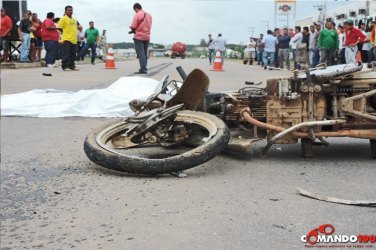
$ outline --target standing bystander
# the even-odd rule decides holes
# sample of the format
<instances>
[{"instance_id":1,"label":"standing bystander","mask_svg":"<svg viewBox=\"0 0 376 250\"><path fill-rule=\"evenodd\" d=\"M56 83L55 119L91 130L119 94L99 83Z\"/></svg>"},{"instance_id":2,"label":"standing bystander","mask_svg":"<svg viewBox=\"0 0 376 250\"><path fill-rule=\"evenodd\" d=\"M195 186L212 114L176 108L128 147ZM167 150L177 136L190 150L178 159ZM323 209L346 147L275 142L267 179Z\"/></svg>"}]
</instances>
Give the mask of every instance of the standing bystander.
<instances>
[{"instance_id":1,"label":"standing bystander","mask_svg":"<svg viewBox=\"0 0 376 250\"><path fill-rule=\"evenodd\" d=\"M319 63L320 61L320 52L318 46L318 41L321 30L321 23L319 22L315 22L314 24L316 31L314 37L314 43L311 45L312 49L312 53L311 68L315 68Z\"/></svg>"},{"instance_id":2,"label":"standing bystander","mask_svg":"<svg viewBox=\"0 0 376 250\"><path fill-rule=\"evenodd\" d=\"M264 47L263 38L263 34L260 34L260 36L258 40L256 41L257 53L257 65L259 65L263 66L263 57Z\"/></svg>"},{"instance_id":3,"label":"standing bystander","mask_svg":"<svg viewBox=\"0 0 376 250\"><path fill-rule=\"evenodd\" d=\"M147 70L148 48L150 40L151 29L152 25L152 16L148 13L144 12L141 5L138 3L133 4L133 8L136 13L133 19L132 23L130 27L131 31L130 33L134 33L134 38L133 38L137 55L139 60L140 67L139 71L135 72L135 74L147 74Z\"/></svg>"},{"instance_id":4,"label":"standing bystander","mask_svg":"<svg viewBox=\"0 0 376 250\"><path fill-rule=\"evenodd\" d=\"M225 53L226 49L226 40L223 38L221 33L219 33L217 38L214 41L215 47L215 51L220 51L220 53L222 65L224 64Z\"/></svg>"},{"instance_id":5,"label":"standing bystander","mask_svg":"<svg viewBox=\"0 0 376 250\"><path fill-rule=\"evenodd\" d=\"M294 64L294 69L296 69L300 67L298 64L296 56L297 44L301 43L303 38L303 34L301 32L301 27L299 26L295 26L295 33L290 42Z\"/></svg>"},{"instance_id":6,"label":"standing bystander","mask_svg":"<svg viewBox=\"0 0 376 250\"><path fill-rule=\"evenodd\" d=\"M99 38L99 32L94 26L94 22L92 21L89 22L89 27L85 32L86 43L85 44L83 48L81 49L80 54L80 58L84 58L89 48L91 49L91 64L95 65L96 51L97 45Z\"/></svg>"},{"instance_id":7,"label":"standing bystander","mask_svg":"<svg viewBox=\"0 0 376 250\"><path fill-rule=\"evenodd\" d=\"M279 66L279 44L277 43L275 47L275 52L274 63L274 67L278 68ZM275 28L273 34L277 39L278 42L278 38L281 36L281 32L279 28Z\"/></svg>"},{"instance_id":8,"label":"standing bystander","mask_svg":"<svg viewBox=\"0 0 376 250\"><path fill-rule=\"evenodd\" d=\"M12 25L12 21L9 16L6 15L5 10L4 8L1 8L1 21L0 40L0 51L3 50L4 50L3 56L1 61L9 61L9 39L11 35Z\"/></svg>"},{"instance_id":9,"label":"standing bystander","mask_svg":"<svg viewBox=\"0 0 376 250\"><path fill-rule=\"evenodd\" d=\"M52 67L56 66L55 61L57 57L58 50L59 32L58 33L59 28L57 27L53 21L54 17L54 13L50 11L47 15L46 19L43 21L42 26L42 38L46 52L45 59L47 68L48 67Z\"/></svg>"},{"instance_id":10,"label":"standing bystander","mask_svg":"<svg viewBox=\"0 0 376 250\"><path fill-rule=\"evenodd\" d=\"M106 60L107 50L108 52L108 46L106 34L106 30L103 30L102 33L102 35L100 35L98 43L99 48L101 51L101 56L99 58L104 61Z\"/></svg>"},{"instance_id":11,"label":"standing bystander","mask_svg":"<svg viewBox=\"0 0 376 250\"><path fill-rule=\"evenodd\" d=\"M369 33L366 29L366 24L364 23L362 23L360 27L361 32L366 36L365 42L361 43L361 53L362 61L363 63L367 63L370 62L368 58L368 51L370 43L370 31Z\"/></svg>"},{"instance_id":12,"label":"standing bystander","mask_svg":"<svg viewBox=\"0 0 376 250\"><path fill-rule=\"evenodd\" d=\"M85 33L82 26L78 26L77 37L77 48L76 59L77 61L82 60L84 60L84 56L85 55L81 56L82 47L83 48L85 44Z\"/></svg>"},{"instance_id":13,"label":"standing bystander","mask_svg":"<svg viewBox=\"0 0 376 250\"><path fill-rule=\"evenodd\" d=\"M302 39L302 43L305 44L305 52L308 52L306 53L302 53L305 54L305 63L306 65L310 65L309 54L309 50L310 34L309 29L306 25L305 27L304 25L302 35L303 35Z\"/></svg>"},{"instance_id":14,"label":"standing bystander","mask_svg":"<svg viewBox=\"0 0 376 250\"><path fill-rule=\"evenodd\" d=\"M212 64L213 59L215 56L215 49L214 40L212 39L212 35L210 34L208 34L208 43L207 41L208 47L208 51L209 63Z\"/></svg>"},{"instance_id":15,"label":"standing bystander","mask_svg":"<svg viewBox=\"0 0 376 250\"><path fill-rule=\"evenodd\" d=\"M270 29L269 31L268 29L267 34L263 40L264 45L265 45L264 49L263 60L265 67L268 65L269 66L274 66L274 61L276 45L278 44L278 41L276 37L272 35L274 34L273 33Z\"/></svg>"},{"instance_id":16,"label":"standing bystander","mask_svg":"<svg viewBox=\"0 0 376 250\"><path fill-rule=\"evenodd\" d=\"M31 38L30 37L31 28L32 24L31 25L30 17L32 13L29 10L25 12L24 17L20 22L19 24L18 31L19 38L22 43L21 48L20 63L25 63L29 62L29 58L30 42Z\"/></svg>"},{"instance_id":17,"label":"standing bystander","mask_svg":"<svg viewBox=\"0 0 376 250\"><path fill-rule=\"evenodd\" d=\"M325 63L329 66L334 65L334 59L336 50L339 48L339 42L338 35L337 31L333 29L333 24L331 21L327 21L325 26L326 28L321 31L319 36L318 43L318 48L320 49L321 55L320 53L321 58L320 61L321 63Z\"/></svg>"},{"instance_id":18,"label":"standing bystander","mask_svg":"<svg viewBox=\"0 0 376 250\"><path fill-rule=\"evenodd\" d=\"M251 36L247 45L247 50L249 57L249 64L252 65L255 58L256 47L256 43L252 37Z\"/></svg>"},{"instance_id":19,"label":"standing bystander","mask_svg":"<svg viewBox=\"0 0 376 250\"><path fill-rule=\"evenodd\" d=\"M339 41L338 55L338 59L337 60L338 64L344 64L346 63L345 56L345 49L344 45L345 37L344 29L342 25L338 25L338 29L339 33L338 37Z\"/></svg>"},{"instance_id":20,"label":"standing bystander","mask_svg":"<svg viewBox=\"0 0 376 250\"><path fill-rule=\"evenodd\" d=\"M40 19L38 19L38 17L37 13L32 13L31 20L32 24L31 29L31 34L30 32L31 37L30 46L30 57L31 61L36 62L40 61L41 59L41 51L43 46L42 39L42 23Z\"/></svg>"},{"instance_id":21,"label":"standing bystander","mask_svg":"<svg viewBox=\"0 0 376 250\"><path fill-rule=\"evenodd\" d=\"M279 66L282 70L285 62L288 70L290 70L289 50L289 46L291 38L288 34L288 29L286 28L283 29L283 34L277 38L278 40L279 48L279 52L278 56L279 60Z\"/></svg>"},{"instance_id":22,"label":"standing bystander","mask_svg":"<svg viewBox=\"0 0 376 250\"><path fill-rule=\"evenodd\" d=\"M309 64L312 65L313 50L315 45L315 40L316 32L315 27L316 26L312 25L311 24L309 28L311 33L309 39L309 44L308 48L309 54Z\"/></svg>"},{"instance_id":23,"label":"standing bystander","mask_svg":"<svg viewBox=\"0 0 376 250\"><path fill-rule=\"evenodd\" d=\"M358 43L363 42L365 41L366 37L360 30L354 27L353 26L354 23L352 19L348 19L345 23L345 45L344 43L345 48L345 52L346 64L352 63L356 64L356 58L358 50L358 46L357 48Z\"/></svg>"},{"instance_id":24,"label":"standing bystander","mask_svg":"<svg viewBox=\"0 0 376 250\"><path fill-rule=\"evenodd\" d=\"M62 36L61 40L62 44L62 69L65 70L75 70L75 71L79 70L75 65L76 52L77 48L77 28L79 24L77 20L72 17L73 11L73 6L65 6L65 15L60 19L58 23L58 27L62 29Z\"/></svg>"}]
</instances>

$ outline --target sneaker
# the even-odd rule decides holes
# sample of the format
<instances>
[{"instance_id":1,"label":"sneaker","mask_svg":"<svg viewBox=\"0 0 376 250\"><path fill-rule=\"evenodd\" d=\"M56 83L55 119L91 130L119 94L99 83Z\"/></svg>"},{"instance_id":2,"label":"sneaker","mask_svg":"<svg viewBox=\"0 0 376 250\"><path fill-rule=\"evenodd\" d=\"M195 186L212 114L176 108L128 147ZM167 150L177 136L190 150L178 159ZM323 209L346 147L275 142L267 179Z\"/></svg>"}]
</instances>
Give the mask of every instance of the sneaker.
<instances>
[{"instance_id":1,"label":"sneaker","mask_svg":"<svg viewBox=\"0 0 376 250\"><path fill-rule=\"evenodd\" d=\"M95 65L95 62L90 63L93 65Z\"/></svg>"},{"instance_id":2,"label":"sneaker","mask_svg":"<svg viewBox=\"0 0 376 250\"><path fill-rule=\"evenodd\" d=\"M51 65L54 67L58 67L58 65L56 64Z\"/></svg>"},{"instance_id":3,"label":"sneaker","mask_svg":"<svg viewBox=\"0 0 376 250\"><path fill-rule=\"evenodd\" d=\"M75 67L74 68L70 68L70 70L75 71L79 71L79 69Z\"/></svg>"},{"instance_id":4,"label":"sneaker","mask_svg":"<svg viewBox=\"0 0 376 250\"><path fill-rule=\"evenodd\" d=\"M47 64L46 67L47 67L51 68L55 66L51 64Z\"/></svg>"},{"instance_id":5,"label":"sneaker","mask_svg":"<svg viewBox=\"0 0 376 250\"><path fill-rule=\"evenodd\" d=\"M147 72L143 71L136 71L138 72L134 72L134 74L147 74Z\"/></svg>"}]
</instances>

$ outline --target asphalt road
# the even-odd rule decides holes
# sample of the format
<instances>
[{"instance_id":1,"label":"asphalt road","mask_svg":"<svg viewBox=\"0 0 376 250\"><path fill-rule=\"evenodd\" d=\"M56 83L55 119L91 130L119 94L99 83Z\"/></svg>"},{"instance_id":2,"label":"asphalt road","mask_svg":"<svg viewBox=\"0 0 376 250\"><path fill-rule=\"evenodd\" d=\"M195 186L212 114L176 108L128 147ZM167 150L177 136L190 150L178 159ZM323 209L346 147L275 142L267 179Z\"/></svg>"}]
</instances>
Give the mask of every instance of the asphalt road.
<instances>
[{"instance_id":1,"label":"asphalt road","mask_svg":"<svg viewBox=\"0 0 376 250\"><path fill-rule=\"evenodd\" d=\"M80 118L45 118L1 117L1 249L162 249L304 249L305 245L299 238L320 225L330 223L335 226L335 235L376 234L376 208L341 205L314 200L298 195L296 191L297 186L324 195L357 200L375 200L376 184L376 161L371 159L368 141L355 139L330 139L331 146L314 148L315 157L311 159L301 159L300 144L274 146L266 159L255 157L249 158L223 154L202 165L187 171L187 178L179 178L169 175L153 177L141 177L106 170L90 162L83 151L83 142L86 134L110 119ZM117 63L117 70L105 70L103 64L79 66L80 72L63 72L60 68L48 69L40 68L8 70L1 70L2 94L17 93L37 88L50 88L74 90L101 88L108 86L120 77L130 75L138 69L136 60ZM196 67L205 71L211 79L210 91L218 91L236 89L244 86L244 81L261 81L270 76L289 75L284 72L263 70L256 66L243 65L239 62L225 61L224 72L212 72L206 59L152 59L149 65L150 77L158 79L167 74L173 79L181 79L174 68L180 64L188 72ZM41 73L51 73L53 77L46 77Z\"/></svg>"}]
</instances>

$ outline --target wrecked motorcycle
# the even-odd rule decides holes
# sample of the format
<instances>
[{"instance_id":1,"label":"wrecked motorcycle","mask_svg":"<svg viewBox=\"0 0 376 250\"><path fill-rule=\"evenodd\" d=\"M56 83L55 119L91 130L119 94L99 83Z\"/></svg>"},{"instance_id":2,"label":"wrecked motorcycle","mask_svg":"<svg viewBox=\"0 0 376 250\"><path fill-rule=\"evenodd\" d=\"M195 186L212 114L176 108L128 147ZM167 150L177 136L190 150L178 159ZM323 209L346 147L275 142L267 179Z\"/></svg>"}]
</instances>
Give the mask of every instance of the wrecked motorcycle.
<instances>
[{"instance_id":1,"label":"wrecked motorcycle","mask_svg":"<svg viewBox=\"0 0 376 250\"><path fill-rule=\"evenodd\" d=\"M161 80L158 91L147 100L132 100L129 105L136 115L97 129L88 135L84 144L84 150L89 159L106 168L138 174L155 174L175 172L194 167L209 160L225 149L246 154L255 153L251 145L266 138L267 144L258 152L265 157L272 144L288 144L297 143L300 138L303 157L311 157L313 145L328 145L324 137L346 137L370 139L372 157L376 159L376 70L362 70L362 65L338 65L329 67L323 66L303 72L295 71L293 77L281 77L267 79L265 88L252 83L238 90L221 93L208 93L209 80L205 73L198 69L193 70L187 77L179 66L178 70L184 81L181 86L175 81L168 82L168 76Z\"/></svg>"}]
</instances>

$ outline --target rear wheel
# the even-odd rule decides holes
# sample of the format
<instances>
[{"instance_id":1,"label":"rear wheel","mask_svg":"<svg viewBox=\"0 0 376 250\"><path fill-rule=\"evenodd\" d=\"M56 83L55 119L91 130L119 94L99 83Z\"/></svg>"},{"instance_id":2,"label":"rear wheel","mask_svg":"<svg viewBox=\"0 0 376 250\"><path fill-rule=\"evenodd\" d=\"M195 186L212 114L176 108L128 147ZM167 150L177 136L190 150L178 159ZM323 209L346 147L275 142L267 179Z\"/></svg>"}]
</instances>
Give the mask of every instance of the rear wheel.
<instances>
[{"instance_id":1,"label":"rear wheel","mask_svg":"<svg viewBox=\"0 0 376 250\"><path fill-rule=\"evenodd\" d=\"M202 143L196 147L187 147L184 143L174 144L154 144L146 142L124 149L116 148L112 142L135 125L122 121L118 121L114 123L106 125L91 132L87 137L84 144L84 150L89 159L97 164L107 168L119 171L141 174L159 174L180 171L194 167L203 163L211 159L222 151L226 146L229 140L230 135L229 130L222 120L212 115L206 113L190 111L179 111L170 129L172 130L181 129L192 132L187 139L194 137L199 137ZM127 140L126 136L121 140ZM134 143L129 139L130 144Z\"/></svg>"}]
</instances>

